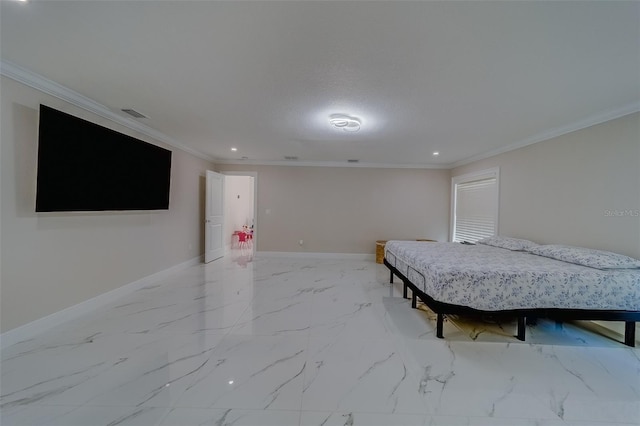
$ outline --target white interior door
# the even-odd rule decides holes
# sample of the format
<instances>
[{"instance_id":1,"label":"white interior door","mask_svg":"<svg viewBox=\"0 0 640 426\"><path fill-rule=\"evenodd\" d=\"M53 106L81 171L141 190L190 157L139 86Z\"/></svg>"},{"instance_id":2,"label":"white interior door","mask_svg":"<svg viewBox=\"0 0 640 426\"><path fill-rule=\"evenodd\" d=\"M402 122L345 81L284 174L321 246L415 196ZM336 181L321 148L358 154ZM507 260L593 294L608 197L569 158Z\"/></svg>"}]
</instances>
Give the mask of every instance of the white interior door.
<instances>
[{"instance_id":1,"label":"white interior door","mask_svg":"<svg viewBox=\"0 0 640 426\"><path fill-rule=\"evenodd\" d=\"M224 175L210 171L206 171L206 204L205 213L206 217L205 230L205 263L208 263L224 256L224 236L223 232L224 218Z\"/></svg>"}]
</instances>

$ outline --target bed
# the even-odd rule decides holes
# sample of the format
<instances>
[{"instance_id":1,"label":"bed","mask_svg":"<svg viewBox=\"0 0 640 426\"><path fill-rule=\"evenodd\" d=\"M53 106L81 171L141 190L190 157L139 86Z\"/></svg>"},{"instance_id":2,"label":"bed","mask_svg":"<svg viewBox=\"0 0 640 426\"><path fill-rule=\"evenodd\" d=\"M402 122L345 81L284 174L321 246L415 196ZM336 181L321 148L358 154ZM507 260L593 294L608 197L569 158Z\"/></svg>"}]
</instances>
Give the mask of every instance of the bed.
<instances>
[{"instance_id":1,"label":"bed","mask_svg":"<svg viewBox=\"0 0 640 426\"><path fill-rule=\"evenodd\" d=\"M525 340L525 325L528 320L544 317L559 320L600 320L625 322L625 345L635 346L635 322L640 320L640 261L612 253L566 246L540 246L529 241L499 237L493 237L475 245L456 243L430 243L410 241L390 241L386 243L384 263L391 271L390 279L392 283L394 274L404 281L404 298L409 287L412 291L412 305L415 309L418 298L437 314L436 336L443 339L443 321L446 314L464 315L469 314L490 315L494 317L514 317L518 318L516 338Z\"/></svg>"}]
</instances>

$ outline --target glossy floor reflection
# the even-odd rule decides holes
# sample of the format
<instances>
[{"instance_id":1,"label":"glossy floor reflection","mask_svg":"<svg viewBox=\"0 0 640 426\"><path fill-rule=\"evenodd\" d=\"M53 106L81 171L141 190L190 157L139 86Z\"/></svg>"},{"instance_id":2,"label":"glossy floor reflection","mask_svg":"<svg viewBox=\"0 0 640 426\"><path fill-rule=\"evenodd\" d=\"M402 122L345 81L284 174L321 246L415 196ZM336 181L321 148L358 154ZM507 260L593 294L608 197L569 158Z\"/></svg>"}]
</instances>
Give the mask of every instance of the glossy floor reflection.
<instances>
[{"instance_id":1,"label":"glossy floor reflection","mask_svg":"<svg viewBox=\"0 0 640 426\"><path fill-rule=\"evenodd\" d=\"M178 426L201 425L506 425L637 425L640 421L640 351L568 324L560 326L543 322L528 329L528 342L523 343L510 336L510 324L491 324L460 318L445 322L445 340L436 339L430 312L423 307L415 311L403 297L400 284L388 285L389 271L371 261L269 258L252 258L248 253L235 252L211 264L192 267L138 291L94 313L2 350L0 408L2 425L173 425Z\"/></svg>"}]
</instances>

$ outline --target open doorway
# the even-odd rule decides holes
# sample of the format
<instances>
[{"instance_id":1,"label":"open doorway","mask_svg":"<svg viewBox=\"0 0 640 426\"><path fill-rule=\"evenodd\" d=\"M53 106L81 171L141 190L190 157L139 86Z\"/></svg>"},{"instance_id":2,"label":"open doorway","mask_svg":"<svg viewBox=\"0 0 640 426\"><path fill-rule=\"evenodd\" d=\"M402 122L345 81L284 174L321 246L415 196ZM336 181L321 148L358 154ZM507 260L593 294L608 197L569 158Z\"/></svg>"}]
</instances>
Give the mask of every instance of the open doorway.
<instances>
[{"instance_id":1,"label":"open doorway","mask_svg":"<svg viewBox=\"0 0 640 426\"><path fill-rule=\"evenodd\" d=\"M256 177L256 172L224 172L225 176L225 216L224 222L225 248L226 252L242 260L251 261L257 242L258 236L256 218Z\"/></svg>"}]
</instances>

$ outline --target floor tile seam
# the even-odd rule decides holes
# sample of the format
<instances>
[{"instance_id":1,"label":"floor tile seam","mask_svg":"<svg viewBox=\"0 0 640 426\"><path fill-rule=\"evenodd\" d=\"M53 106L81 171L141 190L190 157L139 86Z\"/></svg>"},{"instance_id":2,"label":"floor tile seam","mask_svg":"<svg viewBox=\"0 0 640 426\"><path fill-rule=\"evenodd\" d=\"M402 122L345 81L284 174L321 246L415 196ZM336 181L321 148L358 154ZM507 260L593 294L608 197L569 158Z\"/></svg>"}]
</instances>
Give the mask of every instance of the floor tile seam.
<instances>
[{"instance_id":1,"label":"floor tile seam","mask_svg":"<svg viewBox=\"0 0 640 426\"><path fill-rule=\"evenodd\" d=\"M267 337L276 338L287 338L285 337L297 338L306 337L308 333L307 329L302 331L286 332L275 332L277 333L269 332L265 332L237 333L233 331L223 337L234 337L250 339L253 338L263 338Z\"/></svg>"},{"instance_id":2,"label":"floor tile seam","mask_svg":"<svg viewBox=\"0 0 640 426\"><path fill-rule=\"evenodd\" d=\"M544 396L538 393L539 394L528 395L533 397L533 399L537 401L540 405L545 407L548 413L550 411L553 417L549 419L545 418L546 417L541 417L542 420L555 420L564 422L568 420L564 418L564 414L562 417L555 411L551 405L552 401L549 400L548 395L549 397L549 392L546 394L547 398L544 398ZM578 420L574 419L573 421L581 421L587 419L582 419ZM572 392L568 391L567 396ZM550 390L552 395L553 389ZM564 405L564 401L562 404Z\"/></svg>"},{"instance_id":3,"label":"floor tile seam","mask_svg":"<svg viewBox=\"0 0 640 426\"><path fill-rule=\"evenodd\" d=\"M214 404L209 406L193 405L176 403L165 406L150 406L150 408L188 409L203 410L230 410L258 412L268 411L271 412L289 412L312 413L316 412L333 413L350 413L373 414L404 415L426 416L457 417L448 415L440 415L423 410L377 410L373 409L371 410L353 409L355 410L342 409L302 408L298 409L276 408L249 408L241 406L232 406L232 404L220 405L219 406ZM136 408L140 407L122 406L117 407ZM508 417L512 419L517 417Z\"/></svg>"},{"instance_id":4,"label":"floor tile seam","mask_svg":"<svg viewBox=\"0 0 640 426\"><path fill-rule=\"evenodd\" d=\"M219 354L221 349L220 347L225 339L235 339L245 341L250 341L257 337L275 339L289 338L300 339L300 336L271 336L273 335L265 336L241 335L226 334L228 335L223 336L212 349L211 354L207 360L207 363L211 362ZM209 406L204 407L198 406L183 405L182 401L189 389L201 378L201 374L205 374L204 371L198 372L185 388L175 400L175 402L171 404L172 407L181 408L205 408L216 409L219 407L214 407L216 402ZM241 407L234 408L230 407L230 409L244 409ZM206 375L210 375L209 371Z\"/></svg>"},{"instance_id":5,"label":"floor tile seam","mask_svg":"<svg viewBox=\"0 0 640 426\"><path fill-rule=\"evenodd\" d=\"M164 406L166 407L162 407L166 410L165 411L161 417L160 415L160 417L155 424L155 426L163 425L166 418L168 418L171 413L172 413L173 409L173 408Z\"/></svg>"},{"instance_id":6,"label":"floor tile seam","mask_svg":"<svg viewBox=\"0 0 640 426\"><path fill-rule=\"evenodd\" d=\"M170 404L166 407L173 409L183 409L206 410L236 410L260 412L266 411L273 412L297 412L302 410L294 408L274 408L250 407L239 405L234 406L233 404L223 404L217 405L217 401L215 401L208 405L196 405L178 402Z\"/></svg>"},{"instance_id":7,"label":"floor tile seam","mask_svg":"<svg viewBox=\"0 0 640 426\"><path fill-rule=\"evenodd\" d=\"M354 409L350 410L341 408L331 409L326 409L318 408L320 409L310 408L302 408L301 411L303 413L307 413L320 412L341 414L344 413L358 413L372 415L402 415L427 416L435 416L436 414L428 412L428 407L423 410L419 411L415 410L405 410L401 409L397 410L386 410L374 409L370 410Z\"/></svg>"},{"instance_id":8,"label":"floor tile seam","mask_svg":"<svg viewBox=\"0 0 640 426\"><path fill-rule=\"evenodd\" d=\"M361 410L343 410L338 407L332 408L307 408L316 403L312 400L308 400L303 393L301 403L301 410L305 412L311 411L330 412L353 412L357 411L362 413L379 414L400 414L423 415L430 414L428 405L424 402L422 409L416 410L405 409L393 410L383 409ZM403 381L408 380L414 384L416 389L419 387L419 377L413 369L407 367L407 364L401 352L394 347L391 348L394 353L399 356L401 361L407 372L407 377L402 379ZM377 343L388 343L387 339L381 338L365 338L355 343L360 345L364 342ZM308 357L308 361L314 361L310 354Z\"/></svg>"},{"instance_id":9,"label":"floor tile seam","mask_svg":"<svg viewBox=\"0 0 640 426\"><path fill-rule=\"evenodd\" d=\"M142 343L135 347L126 348L126 350L120 350L117 352L112 353L103 358L103 364L110 364L114 366L120 362L113 362L123 359L123 357L129 358L130 355L135 353L145 346L150 347L158 343L162 339L163 335L158 335L158 338L151 339L147 342ZM79 404L50 404L46 399L40 402L36 402L33 404L39 406L50 405L48 404L57 406L61 405L65 406L66 405L76 406ZM83 402L80 406L85 405L94 405L90 401L103 395L111 391L112 390L105 390L99 395L97 395L88 401ZM91 381L105 374L108 374L107 370L101 370L96 376L92 377ZM113 335L121 334L126 335L129 333L114 333ZM115 404L115 406L119 406L122 404ZM212 349L220 343L218 342ZM134 378L130 380L138 380ZM102 404L98 404L100 407ZM109 407L111 404L107 404Z\"/></svg>"},{"instance_id":10,"label":"floor tile seam","mask_svg":"<svg viewBox=\"0 0 640 426\"><path fill-rule=\"evenodd\" d=\"M90 399L81 404L81 406L95 407L132 407L137 409L154 408L162 408L167 406L165 405L155 405L155 402L145 402L133 405L125 404L96 404L91 402L103 397L117 390L122 385L118 387L105 389L101 392ZM127 385L143 378L148 373L140 373L136 372L136 376L125 383ZM175 388L172 388L171 392L175 394L174 400L179 400L186 391L186 388L176 392ZM190 384L195 380L195 376L187 382ZM165 391L166 387L162 387L158 394Z\"/></svg>"},{"instance_id":11,"label":"floor tile seam","mask_svg":"<svg viewBox=\"0 0 640 426\"><path fill-rule=\"evenodd\" d=\"M537 412L535 418L544 421L555 421L562 422L566 419L561 418L551 406L548 400L543 398L539 393L532 391L530 393L520 392L516 392L515 389L509 394L513 395L516 394L523 398L525 398L529 401L538 403L542 407L544 407L545 412ZM533 418L516 415L505 415L497 414L499 415L486 416L470 415L466 417L477 417L482 418L484 417L501 419L526 420L530 420ZM442 416L454 416L449 414L445 414ZM494 391L497 393L502 393L500 392Z\"/></svg>"},{"instance_id":12,"label":"floor tile seam","mask_svg":"<svg viewBox=\"0 0 640 426\"><path fill-rule=\"evenodd\" d=\"M378 336L368 336L361 333L357 333L353 330L344 332L342 327L338 332L332 333L336 340L345 339L345 336L350 336L350 342L361 342L369 340L383 340L387 341L393 338L393 333L387 330L378 333ZM323 321L310 324L309 335L313 341L320 339L326 338L329 333L328 329L340 326L340 322ZM362 332L369 332L372 330L368 329Z\"/></svg>"},{"instance_id":13,"label":"floor tile seam","mask_svg":"<svg viewBox=\"0 0 640 426\"><path fill-rule=\"evenodd\" d=\"M559 418L561 417L556 416L552 418L542 417L532 417L512 416L496 415L492 416L472 415L439 414L427 414L428 417L457 419L461 418L470 419L488 419L511 420L515 420L539 422L557 422L560 424L572 424L584 426L594 425L598 425L598 426L606 424L611 426L618 425L626 426L629 425L635 425L638 423L631 423L627 421L605 420L573 419Z\"/></svg>"},{"instance_id":14,"label":"floor tile seam","mask_svg":"<svg viewBox=\"0 0 640 426\"><path fill-rule=\"evenodd\" d=\"M229 333L226 330L224 333L213 330L190 330L188 331L165 331L145 333L144 335L149 336L175 337L182 336L195 336L199 334L205 334L213 336L223 336ZM141 333L124 333L130 335L136 335Z\"/></svg>"},{"instance_id":15,"label":"floor tile seam","mask_svg":"<svg viewBox=\"0 0 640 426\"><path fill-rule=\"evenodd\" d=\"M602 395L593 393L590 398L586 397L584 393L577 394L577 391L567 390L567 396L571 395L580 404L587 402L594 401L594 404L610 404L619 405L617 404L631 405L635 404L639 414L640 412L640 399L629 396L611 398L606 395ZM544 398L539 394L533 394L533 398L537 399L542 405L549 403L549 400ZM574 418L570 421L588 421L589 419ZM561 420L567 420L564 416ZM580 392L584 392L583 388ZM551 388L550 392L554 390Z\"/></svg>"},{"instance_id":16,"label":"floor tile seam","mask_svg":"<svg viewBox=\"0 0 640 426\"><path fill-rule=\"evenodd\" d=\"M171 398L172 402L165 406L171 409L173 408L180 407L180 402L185 396L188 391L196 382L200 376L200 374L203 374L204 370L202 371L198 371L182 388L175 397ZM200 365L202 367L210 362L215 355L217 346L218 346L222 340L222 337L215 346L211 349L211 353L204 364ZM144 405L147 406L147 404Z\"/></svg>"},{"instance_id":17,"label":"floor tile seam","mask_svg":"<svg viewBox=\"0 0 640 426\"><path fill-rule=\"evenodd\" d=\"M21 351L25 352L30 352L36 349L37 347L52 344L56 334L62 334L61 337L69 339L74 338L78 338L81 336L89 337L99 334L101 338L106 336L110 337L118 335L129 335L125 332L102 332L96 333L91 330L83 331L75 328L70 330L62 330L59 332L54 332L48 331L40 333L32 338L21 342L17 342L9 346L3 347L0 350L0 363L5 362L8 355L4 353L17 345L30 343L31 341L34 346L33 348L26 348ZM37 342L37 339L46 338L41 342ZM11 355L12 359L16 359L15 355ZM78 342L79 346L82 343Z\"/></svg>"},{"instance_id":18,"label":"floor tile seam","mask_svg":"<svg viewBox=\"0 0 640 426\"><path fill-rule=\"evenodd\" d=\"M599 424L604 421L611 422L611 420L588 420L590 419L576 417L576 418L567 419L566 416L560 417L551 405L549 399L544 397L540 392L532 389L530 392L516 392L515 390L510 394L517 394L528 399L529 400L537 402L541 407L545 407L546 415L540 415L543 413L539 413L535 418L531 417L526 417L515 415L498 415L488 416L470 415L462 416L460 417L477 418L494 418L498 419L537 420L545 421L570 422L592 422L595 424ZM442 413L438 413L434 416L443 417L458 417L457 415ZM613 421L612 425L616 425L620 423L624 425L628 423L627 421L617 422L619 421ZM597 395L593 395L594 399L601 400ZM618 402L617 400L613 402Z\"/></svg>"},{"instance_id":19,"label":"floor tile seam","mask_svg":"<svg viewBox=\"0 0 640 426\"><path fill-rule=\"evenodd\" d=\"M305 349L305 360L304 369L302 377L302 390L301 390L299 407L300 413L299 418L299 422L301 425L302 408L305 386L307 378L307 374L309 370L310 354L310 342L311 326L307 333L307 337Z\"/></svg>"},{"instance_id":20,"label":"floor tile seam","mask_svg":"<svg viewBox=\"0 0 640 426\"><path fill-rule=\"evenodd\" d=\"M311 409L303 409L301 413L321 413L344 414L348 413L359 414L379 414L398 415L403 416L407 415L416 416L431 417L436 416L432 413L418 412L397 412L399 411L391 412L387 412L364 410L333 410Z\"/></svg>"},{"instance_id":21,"label":"floor tile seam","mask_svg":"<svg viewBox=\"0 0 640 426\"><path fill-rule=\"evenodd\" d=\"M99 408L97 407L106 408L130 408L134 409L153 408L168 408L172 406L170 403L170 405L162 404L164 405L146 404L142 405L120 404L108 404L100 403L96 404L92 403L72 404L66 403L31 403L20 407L27 409L30 407L62 407L75 408L90 407Z\"/></svg>"},{"instance_id":22,"label":"floor tile seam","mask_svg":"<svg viewBox=\"0 0 640 426\"><path fill-rule=\"evenodd\" d=\"M255 413L267 411L271 412L296 413L302 411L298 409L274 408L252 408L232 407L228 405L203 407L199 406L189 406L183 405L173 404L164 408L177 409L182 409L205 410L227 410L255 412ZM154 407L157 408L163 408L161 407Z\"/></svg>"},{"instance_id":23,"label":"floor tile seam","mask_svg":"<svg viewBox=\"0 0 640 426\"><path fill-rule=\"evenodd\" d=\"M414 416L422 419L421 425L425 425L426 421L434 417L434 415L429 413L395 412L381 412L377 411L355 410L301 410L301 420L303 415L308 414L329 414L329 417L336 415L340 415L353 414L354 421L355 419L356 421L359 415L375 415L404 416Z\"/></svg>"},{"instance_id":24,"label":"floor tile seam","mask_svg":"<svg viewBox=\"0 0 640 426\"><path fill-rule=\"evenodd\" d=\"M316 318L316 313L320 314L322 305L327 303L327 296L321 293L317 294L313 294L310 298L311 304L311 308L308 316L309 322L309 333L311 333L315 327L326 325L328 325L340 317L325 318L321 323L312 321ZM338 303L348 304L351 303L356 303L357 301L351 299L347 300L338 300L337 304ZM326 283L338 288L339 290L340 283L336 283L335 281L328 280Z\"/></svg>"},{"instance_id":25,"label":"floor tile seam","mask_svg":"<svg viewBox=\"0 0 640 426\"><path fill-rule=\"evenodd\" d=\"M294 300L290 301L284 299L288 298L279 298L277 299L264 300L256 301L254 304L253 301L249 302L247 307L260 308L283 305L289 303L292 305L305 304L311 304L312 300L309 298L298 298L298 300Z\"/></svg>"},{"instance_id":26,"label":"floor tile seam","mask_svg":"<svg viewBox=\"0 0 640 426\"><path fill-rule=\"evenodd\" d=\"M251 306L251 302L247 303L241 314L238 315L236 319L233 323L233 325L229 326L225 333L220 335L224 336L223 337L223 340L226 336L227 337L231 335L233 330L235 329L239 322ZM199 332L198 330L194 330L193 333L195 333ZM221 339L216 346L218 346L222 340L222 339ZM214 349L214 354L215 352L215 347Z\"/></svg>"},{"instance_id":27,"label":"floor tile seam","mask_svg":"<svg viewBox=\"0 0 640 426\"><path fill-rule=\"evenodd\" d=\"M565 421L559 418L556 419L540 417L529 417L507 416L498 416L476 415L466 415L444 414L428 414L427 417L430 418L439 418L462 419L477 419L475 420L484 419L514 420L532 421L536 422L539 421L546 422L551 421L558 422L562 425Z\"/></svg>"},{"instance_id":28,"label":"floor tile seam","mask_svg":"<svg viewBox=\"0 0 640 426\"><path fill-rule=\"evenodd\" d=\"M184 406L172 405L169 407L167 407L167 413L162 418L158 424L163 424L162 422L175 410L195 410L218 411L242 412L249 413L259 413L267 411L273 413L296 413L298 418L299 425L301 420L302 411L298 409L292 409L270 408L265 409L261 408L246 408L224 407L202 407Z\"/></svg>"},{"instance_id":29,"label":"floor tile seam","mask_svg":"<svg viewBox=\"0 0 640 426\"><path fill-rule=\"evenodd\" d=\"M230 333L233 328L232 325L226 333L222 334L211 334L214 336L218 336L219 338L217 342L210 349L210 353L208 357L206 357L206 362L202 365L208 364L215 357L218 352L220 346L224 339L229 336ZM189 389L198 379L200 375L205 373L199 371L190 379L184 388L179 393L174 399L177 403L182 400ZM195 335L199 332L193 329L189 335ZM244 310L248 309L248 305ZM174 404L170 404L171 407Z\"/></svg>"}]
</instances>

